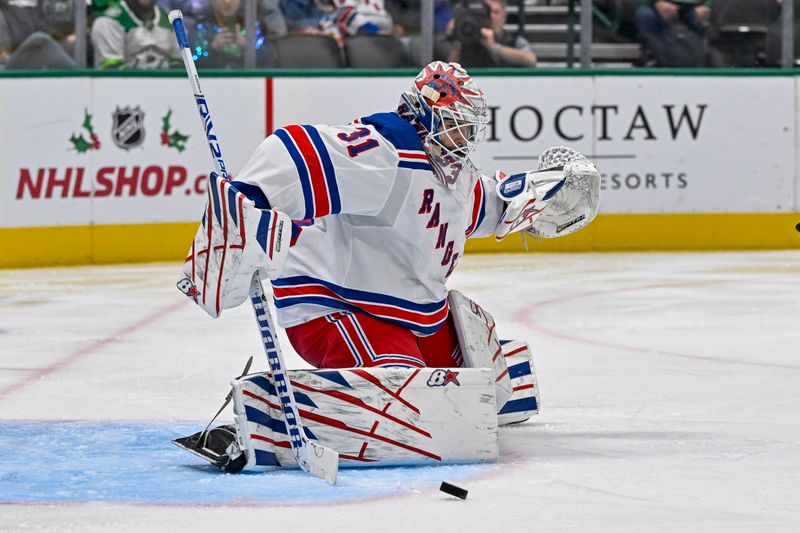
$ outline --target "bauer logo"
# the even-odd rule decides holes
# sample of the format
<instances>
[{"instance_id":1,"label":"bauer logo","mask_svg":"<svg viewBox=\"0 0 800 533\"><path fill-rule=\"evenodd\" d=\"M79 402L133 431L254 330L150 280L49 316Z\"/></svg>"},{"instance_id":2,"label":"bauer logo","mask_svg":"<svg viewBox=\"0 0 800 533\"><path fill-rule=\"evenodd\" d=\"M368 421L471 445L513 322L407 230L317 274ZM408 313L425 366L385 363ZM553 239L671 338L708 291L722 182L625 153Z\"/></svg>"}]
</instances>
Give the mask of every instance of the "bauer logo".
<instances>
[{"instance_id":1,"label":"bauer logo","mask_svg":"<svg viewBox=\"0 0 800 533\"><path fill-rule=\"evenodd\" d=\"M426 384L430 387L443 387L451 383L455 384L457 386L461 386L457 376L460 372L448 370L438 369L433 371Z\"/></svg>"}]
</instances>

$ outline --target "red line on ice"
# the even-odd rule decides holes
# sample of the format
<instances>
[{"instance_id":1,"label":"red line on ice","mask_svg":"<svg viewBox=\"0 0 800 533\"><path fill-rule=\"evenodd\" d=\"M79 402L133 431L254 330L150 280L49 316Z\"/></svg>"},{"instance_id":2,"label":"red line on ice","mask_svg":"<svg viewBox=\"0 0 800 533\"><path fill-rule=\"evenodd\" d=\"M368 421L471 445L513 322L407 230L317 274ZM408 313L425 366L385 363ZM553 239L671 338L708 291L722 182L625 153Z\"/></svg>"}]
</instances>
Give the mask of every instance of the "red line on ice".
<instances>
[{"instance_id":1,"label":"red line on ice","mask_svg":"<svg viewBox=\"0 0 800 533\"><path fill-rule=\"evenodd\" d=\"M0 390L0 400L5 398L19 391L29 385L39 380L73 364L96 352L111 343L142 328L147 326L184 305L185 301L178 301L116 331L105 337L79 349L65 356L46 366L36 370L24 378L5 387Z\"/></svg>"},{"instance_id":2,"label":"red line on ice","mask_svg":"<svg viewBox=\"0 0 800 533\"><path fill-rule=\"evenodd\" d=\"M695 360L751 366L800 370L798 365L750 361L720 357L714 357L682 353L592 340L550 329L538 324L532 316L536 311L550 305L563 303L567 301L606 295L645 291L645 290L715 284L730 283L724 280L716 281L705 280L679 283L661 284L653 284L621 289L600 290L543 300L521 308L515 315L517 321L529 328L554 337L586 345L610 348L649 355L673 357Z\"/></svg>"}]
</instances>

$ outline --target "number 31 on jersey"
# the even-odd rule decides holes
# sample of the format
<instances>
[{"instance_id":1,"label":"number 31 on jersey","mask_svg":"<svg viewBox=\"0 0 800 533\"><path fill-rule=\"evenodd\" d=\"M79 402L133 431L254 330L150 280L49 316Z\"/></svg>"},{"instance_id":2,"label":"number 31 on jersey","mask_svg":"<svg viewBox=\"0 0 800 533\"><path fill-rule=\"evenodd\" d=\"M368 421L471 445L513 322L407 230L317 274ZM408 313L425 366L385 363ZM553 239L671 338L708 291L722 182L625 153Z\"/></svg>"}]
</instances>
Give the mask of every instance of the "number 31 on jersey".
<instances>
[{"instance_id":1,"label":"number 31 on jersey","mask_svg":"<svg viewBox=\"0 0 800 533\"><path fill-rule=\"evenodd\" d=\"M352 157L356 157L360 154L371 149L380 146L377 140L373 138L368 138L371 132L366 128L361 127L350 133L341 133L337 135L338 138L348 144L347 146L348 154ZM360 142L355 142L360 140Z\"/></svg>"}]
</instances>

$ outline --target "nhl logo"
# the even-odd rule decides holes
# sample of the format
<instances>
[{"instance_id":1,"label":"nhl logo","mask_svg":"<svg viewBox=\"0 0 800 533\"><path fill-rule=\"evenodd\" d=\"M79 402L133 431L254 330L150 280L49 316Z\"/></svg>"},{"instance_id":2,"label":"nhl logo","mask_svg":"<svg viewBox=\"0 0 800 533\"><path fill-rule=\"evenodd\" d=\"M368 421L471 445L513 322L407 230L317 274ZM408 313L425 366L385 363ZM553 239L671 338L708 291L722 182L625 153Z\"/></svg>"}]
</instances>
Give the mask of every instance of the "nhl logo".
<instances>
[{"instance_id":1,"label":"nhl logo","mask_svg":"<svg viewBox=\"0 0 800 533\"><path fill-rule=\"evenodd\" d=\"M125 150L129 150L142 144L145 136L144 125L144 115L139 106L132 108L127 106L123 108L117 107L112 116L112 141L119 147Z\"/></svg>"}]
</instances>

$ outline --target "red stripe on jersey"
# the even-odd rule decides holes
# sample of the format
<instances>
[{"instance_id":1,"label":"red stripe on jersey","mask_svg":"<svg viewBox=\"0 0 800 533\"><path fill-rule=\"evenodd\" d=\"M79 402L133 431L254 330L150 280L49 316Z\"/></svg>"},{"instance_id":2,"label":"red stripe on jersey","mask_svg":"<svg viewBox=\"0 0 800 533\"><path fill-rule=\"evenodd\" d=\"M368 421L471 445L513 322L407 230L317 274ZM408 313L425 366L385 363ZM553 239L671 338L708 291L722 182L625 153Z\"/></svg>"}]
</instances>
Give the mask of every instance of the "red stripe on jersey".
<instances>
[{"instance_id":1,"label":"red stripe on jersey","mask_svg":"<svg viewBox=\"0 0 800 533\"><path fill-rule=\"evenodd\" d=\"M410 322L424 326L431 326L443 321L447 317L448 307L446 300L442 308L430 314L415 312L387 305L366 302L358 300L347 300L326 287L319 285L302 285L304 286L286 287L273 286L273 292L275 299L280 299L295 296L323 296L332 298L342 302L350 303L370 314L380 317L387 317Z\"/></svg>"},{"instance_id":2,"label":"red stripe on jersey","mask_svg":"<svg viewBox=\"0 0 800 533\"><path fill-rule=\"evenodd\" d=\"M331 214L331 208L328 189L321 163L320 158L307 133L300 125L292 125L284 128L295 143L308 169L310 178L314 205L314 216L319 217Z\"/></svg>"},{"instance_id":3,"label":"red stripe on jersey","mask_svg":"<svg viewBox=\"0 0 800 533\"><path fill-rule=\"evenodd\" d=\"M428 160L427 155L423 152L418 153L408 152L404 152L398 151L398 156L402 158L421 160Z\"/></svg>"},{"instance_id":4,"label":"red stripe on jersey","mask_svg":"<svg viewBox=\"0 0 800 533\"><path fill-rule=\"evenodd\" d=\"M483 197L484 193L481 180L479 178L473 191L473 202L470 225L467 231L467 236L469 236L476 231L481 205L483 202Z\"/></svg>"}]
</instances>

